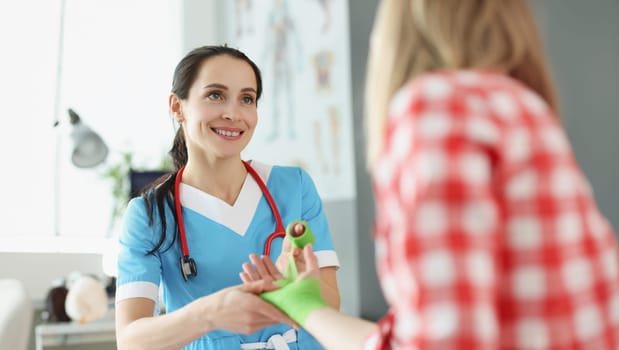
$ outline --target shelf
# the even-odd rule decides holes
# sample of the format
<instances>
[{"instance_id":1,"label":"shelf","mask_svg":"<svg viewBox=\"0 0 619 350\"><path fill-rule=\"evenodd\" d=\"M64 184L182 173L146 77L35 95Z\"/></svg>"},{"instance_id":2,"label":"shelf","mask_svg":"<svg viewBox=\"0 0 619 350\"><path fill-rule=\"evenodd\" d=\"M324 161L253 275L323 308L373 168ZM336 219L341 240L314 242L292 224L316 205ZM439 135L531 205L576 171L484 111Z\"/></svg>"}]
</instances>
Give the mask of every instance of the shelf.
<instances>
[{"instance_id":1,"label":"shelf","mask_svg":"<svg viewBox=\"0 0 619 350\"><path fill-rule=\"evenodd\" d=\"M72 322L46 323L35 326L35 334L36 350L42 350L48 346L58 346L116 342L115 333L115 323L113 319L105 319L83 324Z\"/></svg>"}]
</instances>

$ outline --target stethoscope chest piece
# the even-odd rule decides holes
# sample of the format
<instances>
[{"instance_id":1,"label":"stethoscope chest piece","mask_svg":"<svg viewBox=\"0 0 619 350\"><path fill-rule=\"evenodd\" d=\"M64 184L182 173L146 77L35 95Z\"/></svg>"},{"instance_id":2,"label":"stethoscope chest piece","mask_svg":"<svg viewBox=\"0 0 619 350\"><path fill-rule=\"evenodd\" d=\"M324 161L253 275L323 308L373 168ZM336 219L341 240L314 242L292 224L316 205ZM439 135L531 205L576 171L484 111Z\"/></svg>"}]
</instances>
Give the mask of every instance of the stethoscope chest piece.
<instances>
[{"instance_id":1,"label":"stethoscope chest piece","mask_svg":"<svg viewBox=\"0 0 619 350\"><path fill-rule=\"evenodd\" d=\"M182 256L180 259L180 269L184 279L186 282L189 278L197 276L197 268L194 259L188 256Z\"/></svg>"}]
</instances>

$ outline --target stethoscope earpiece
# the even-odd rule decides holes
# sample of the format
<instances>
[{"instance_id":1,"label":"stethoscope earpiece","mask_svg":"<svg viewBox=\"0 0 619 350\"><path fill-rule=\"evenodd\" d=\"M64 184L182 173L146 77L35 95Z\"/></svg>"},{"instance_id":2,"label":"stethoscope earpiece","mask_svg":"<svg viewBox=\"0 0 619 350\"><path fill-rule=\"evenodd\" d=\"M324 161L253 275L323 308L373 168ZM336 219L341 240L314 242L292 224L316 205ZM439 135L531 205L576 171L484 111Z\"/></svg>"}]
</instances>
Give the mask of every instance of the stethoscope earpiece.
<instances>
[{"instance_id":1,"label":"stethoscope earpiece","mask_svg":"<svg viewBox=\"0 0 619 350\"><path fill-rule=\"evenodd\" d=\"M195 262L191 257L187 256L182 256L180 259L180 266L181 272L185 281L187 281L189 278L197 276L197 268Z\"/></svg>"}]
</instances>

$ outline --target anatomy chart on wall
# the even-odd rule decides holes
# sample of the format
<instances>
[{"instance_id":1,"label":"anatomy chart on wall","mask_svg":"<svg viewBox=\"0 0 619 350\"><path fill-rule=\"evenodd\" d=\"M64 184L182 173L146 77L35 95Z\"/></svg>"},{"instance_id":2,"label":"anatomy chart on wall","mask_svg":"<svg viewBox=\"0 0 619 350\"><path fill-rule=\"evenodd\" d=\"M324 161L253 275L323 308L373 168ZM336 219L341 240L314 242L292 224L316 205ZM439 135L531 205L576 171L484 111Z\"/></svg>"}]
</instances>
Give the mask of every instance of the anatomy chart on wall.
<instances>
[{"instance_id":1,"label":"anatomy chart on wall","mask_svg":"<svg viewBox=\"0 0 619 350\"><path fill-rule=\"evenodd\" d=\"M263 95L258 105L259 121L254 137L243 156L248 159L256 159L273 164L302 166L313 178L323 199L349 199L355 197L355 188L350 67L349 47L348 4L347 0L236 0L227 2L224 21L226 27L223 42L244 52L257 63L261 70L263 81Z\"/></svg>"}]
</instances>

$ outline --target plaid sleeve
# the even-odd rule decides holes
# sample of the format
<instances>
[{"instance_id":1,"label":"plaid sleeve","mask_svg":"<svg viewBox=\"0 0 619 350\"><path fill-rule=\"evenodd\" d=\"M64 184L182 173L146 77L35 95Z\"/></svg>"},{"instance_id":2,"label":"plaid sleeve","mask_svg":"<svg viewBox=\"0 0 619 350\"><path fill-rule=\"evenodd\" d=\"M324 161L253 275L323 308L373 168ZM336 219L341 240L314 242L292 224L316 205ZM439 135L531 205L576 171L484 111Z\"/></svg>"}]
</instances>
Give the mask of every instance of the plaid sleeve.
<instances>
[{"instance_id":1,"label":"plaid sleeve","mask_svg":"<svg viewBox=\"0 0 619 350\"><path fill-rule=\"evenodd\" d=\"M401 348L420 349L617 349L619 332L619 263L616 236L596 206L589 187L573 156L564 133L541 99L521 85L502 75L456 74L431 74L403 88L394 99L387 125L385 146L373 173L377 213L375 232L377 263L380 282L392 310L381 323L388 323L390 332L379 332L367 340L377 349Z\"/></svg>"},{"instance_id":2,"label":"plaid sleeve","mask_svg":"<svg viewBox=\"0 0 619 350\"><path fill-rule=\"evenodd\" d=\"M493 144L499 138L499 130L491 121L475 109L475 100L467 101L453 91L453 87L442 80L427 79L400 92L394 100L392 113L388 123L386 148L374 173L377 199L376 245L381 280L386 297L394 308L393 315L392 346L407 348L459 348L482 349L496 345L498 335L496 299L497 293L497 267L500 218L492 182Z\"/></svg>"}]
</instances>

